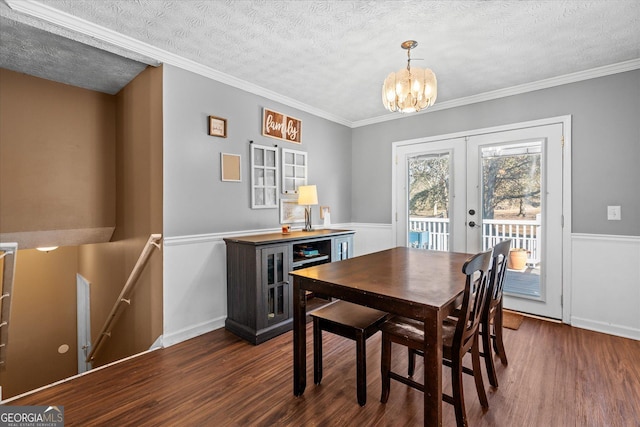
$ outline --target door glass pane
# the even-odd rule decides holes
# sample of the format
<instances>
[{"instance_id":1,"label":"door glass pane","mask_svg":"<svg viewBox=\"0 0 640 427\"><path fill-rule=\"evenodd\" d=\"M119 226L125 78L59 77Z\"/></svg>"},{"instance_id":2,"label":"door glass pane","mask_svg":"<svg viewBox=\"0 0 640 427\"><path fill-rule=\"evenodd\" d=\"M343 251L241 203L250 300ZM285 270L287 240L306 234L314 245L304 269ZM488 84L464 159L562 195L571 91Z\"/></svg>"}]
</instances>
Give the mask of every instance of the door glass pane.
<instances>
[{"instance_id":1,"label":"door glass pane","mask_svg":"<svg viewBox=\"0 0 640 427\"><path fill-rule=\"evenodd\" d=\"M506 144L483 147L481 151L482 163L482 234L483 250L493 247L497 243L506 239L512 239L512 249L509 262L509 280L505 281L505 292L534 297L541 297L540 283L542 222L541 172L542 142L538 141L533 143Z\"/></svg>"},{"instance_id":2,"label":"door glass pane","mask_svg":"<svg viewBox=\"0 0 640 427\"><path fill-rule=\"evenodd\" d=\"M408 158L408 198L409 204L408 208L409 218L408 225L408 246L424 249L449 251L449 216L450 168L450 153L443 153L413 156Z\"/></svg>"}]
</instances>

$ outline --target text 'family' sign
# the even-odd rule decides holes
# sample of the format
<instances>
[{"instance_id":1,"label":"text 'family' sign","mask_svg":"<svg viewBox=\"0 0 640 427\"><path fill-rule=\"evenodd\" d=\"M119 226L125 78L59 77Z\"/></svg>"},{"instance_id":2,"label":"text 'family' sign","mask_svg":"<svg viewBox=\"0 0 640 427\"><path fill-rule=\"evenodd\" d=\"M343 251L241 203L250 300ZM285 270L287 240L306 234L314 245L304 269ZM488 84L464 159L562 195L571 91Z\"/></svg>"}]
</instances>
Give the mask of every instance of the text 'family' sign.
<instances>
[{"instance_id":1,"label":"text 'family' sign","mask_svg":"<svg viewBox=\"0 0 640 427\"><path fill-rule=\"evenodd\" d=\"M263 111L263 122L262 135L274 138L281 139L286 141L301 144L301 120L264 108Z\"/></svg>"}]
</instances>

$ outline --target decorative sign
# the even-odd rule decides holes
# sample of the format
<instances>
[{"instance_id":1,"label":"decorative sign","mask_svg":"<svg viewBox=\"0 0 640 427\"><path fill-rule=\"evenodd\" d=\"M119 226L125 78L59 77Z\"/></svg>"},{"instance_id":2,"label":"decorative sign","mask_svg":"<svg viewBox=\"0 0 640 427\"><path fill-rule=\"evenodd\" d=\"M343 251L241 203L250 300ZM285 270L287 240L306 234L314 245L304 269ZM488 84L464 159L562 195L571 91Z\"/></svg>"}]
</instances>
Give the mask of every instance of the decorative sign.
<instances>
[{"instance_id":1,"label":"decorative sign","mask_svg":"<svg viewBox=\"0 0 640 427\"><path fill-rule=\"evenodd\" d=\"M295 143L301 144L301 120L264 108L263 111L263 122L262 135Z\"/></svg>"}]
</instances>

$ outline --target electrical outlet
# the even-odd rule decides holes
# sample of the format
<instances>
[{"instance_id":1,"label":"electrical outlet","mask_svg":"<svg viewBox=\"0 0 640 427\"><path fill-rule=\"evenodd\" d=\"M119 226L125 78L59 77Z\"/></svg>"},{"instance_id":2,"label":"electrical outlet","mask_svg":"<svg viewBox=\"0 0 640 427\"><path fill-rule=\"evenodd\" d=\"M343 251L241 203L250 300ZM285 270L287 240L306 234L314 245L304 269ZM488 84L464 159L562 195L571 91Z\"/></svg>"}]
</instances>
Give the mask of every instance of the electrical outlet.
<instances>
[{"instance_id":1,"label":"electrical outlet","mask_svg":"<svg viewBox=\"0 0 640 427\"><path fill-rule=\"evenodd\" d=\"M610 220L621 220L621 206L608 206L607 209L607 219Z\"/></svg>"}]
</instances>

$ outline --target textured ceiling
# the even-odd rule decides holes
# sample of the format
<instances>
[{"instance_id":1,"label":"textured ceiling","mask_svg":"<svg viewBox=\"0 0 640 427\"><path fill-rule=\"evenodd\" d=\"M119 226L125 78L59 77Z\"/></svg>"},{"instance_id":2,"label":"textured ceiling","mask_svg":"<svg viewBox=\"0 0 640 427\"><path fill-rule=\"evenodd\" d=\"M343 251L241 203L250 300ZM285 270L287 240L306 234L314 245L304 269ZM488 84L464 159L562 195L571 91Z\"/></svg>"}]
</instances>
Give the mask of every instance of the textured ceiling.
<instances>
[{"instance_id":1,"label":"textured ceiling","mask_svg":"<svg viewBox=\"0 0 640 427\"><path fill-rule=\"evenodd\" d=\"M266 1L44 0L38 3L69 14L263 88L353 123L388 114L380 102L381 84L387 74L406 66L406 52L399 47L402 40L413 39L420 43L411 56L417 60L411 65L432 68L438 77L438 103L640 58L640 1Z\"/></svg>"}]
</instances>

